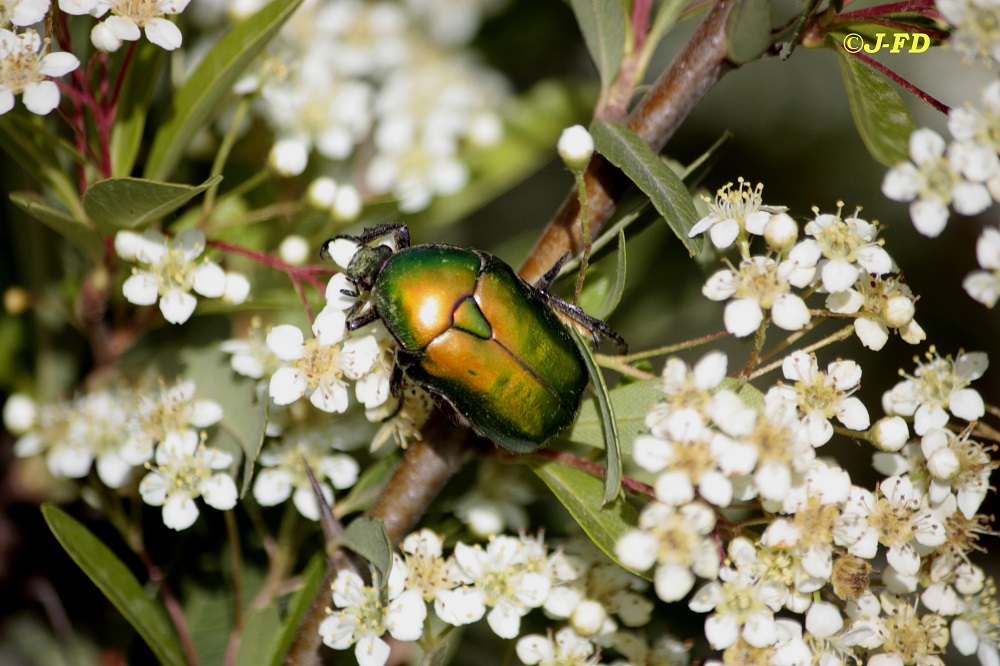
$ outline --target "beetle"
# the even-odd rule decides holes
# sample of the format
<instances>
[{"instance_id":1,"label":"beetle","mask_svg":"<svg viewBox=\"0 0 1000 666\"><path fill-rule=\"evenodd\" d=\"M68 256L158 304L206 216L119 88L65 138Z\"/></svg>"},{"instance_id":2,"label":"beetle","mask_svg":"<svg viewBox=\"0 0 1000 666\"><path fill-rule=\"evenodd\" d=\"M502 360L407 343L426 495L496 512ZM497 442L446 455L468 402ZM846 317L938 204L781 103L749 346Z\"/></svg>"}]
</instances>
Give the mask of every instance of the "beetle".
<instances>
[{"instance_id":1,"label":"beetle","mask_svg":"<svg viewBox=\"0 0 1000 666\"><path fill-rule=\"evenodd\" d=\"M352 241L359 245L345 272L355 291L344 290L343 294L358 298L367 291L370 298L358 301L347 314L347 327L351 332L380 319L397 344L392 393L398 396L401 374L430 392L438 402L450 405L455 416L477 433L516 453L533 453L575 420L588 380L586 364L558 312L587 328L596 339L598 333L613 340L624 354L628 345L609 325L584 313L582 309L547 293L565 258L548 271L535 287L522 280L506 262L486 252L444 244L410 244L409 228L399 224L382 224L364 230L360 236L339 235L324 243L324 251L338 238ZM371 242L391 235L395 248Z\"/></svg>"}]
</instances>

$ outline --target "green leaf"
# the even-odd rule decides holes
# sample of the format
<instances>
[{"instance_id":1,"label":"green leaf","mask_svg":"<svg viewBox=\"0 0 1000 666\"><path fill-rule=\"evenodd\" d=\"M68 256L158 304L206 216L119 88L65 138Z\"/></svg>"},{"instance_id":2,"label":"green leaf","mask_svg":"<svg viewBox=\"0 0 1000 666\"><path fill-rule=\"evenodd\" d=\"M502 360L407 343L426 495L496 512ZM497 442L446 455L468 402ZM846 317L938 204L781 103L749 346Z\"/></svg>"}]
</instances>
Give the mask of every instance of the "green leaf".
<instances>
[{"instance_id":1,"label":"green leaf","mask_svg":"<svg viewBox=\"0 0 1000 666\"><path fill-rule=\"evenodd\" d=\"M602 88L607 89L616 77L623 54L625 44L626 16L621 0L569 0L581 30L586 45L600 77Z\"/></svg>"},{"instance_id":2,"label":"green leaf","mask_svg":"<svg viewBox=\"0 0 1000 666\"><path fill-rule=\"evenodd\" d=\"M339 517L358 511L366 510L377 497L379 492L398 462L398 456L387 456L375 461L366 467L346 497L339 501L334 508L335 515Z\"/></svg>"},{"instance_id":3,"label":"green leaf","mask_svg":"<svg viewBox=\"0 0 1000 666\"><path fill-rule=\"evenodd\" d=\"M47 205L38 199L36 195L28 192L14 192L10 194L10 199L15 205L33 218L45 224L82 250L89 258L96 262L101 261L104 254L104 244L100 233L85 223L73 217L68 213L56 209Z\"/></svg>"},{"instance_id":4,"label":"green leaf","mask_svg":"<svg viewBox=\"0 0 1000 666\"><path fill-rule=\"evenodd\" d=\"M882 75L870 68L843 48L843 37L832 34L830 40L840 60L841 69L853 118L861 139L874 159L885 166L895 166L908 158L908 139L913 130L913 122L900 95Z\"/></svg>"},{"instance_id":5,"label":"green leaf","mask_svg":"<svg viewBox=\"0 0 1000 666\"><path fill-rule=\"evenodd\" d=\"M270 666L278 666L282 663L298 632L300 623L310 609L313 600L318 593L325 577L327 564L325 553L317 552L310 560L305 570L301 576L301 586L289 604L283 628L277 638L275 647L268 660L264 663Z\"/></svg>"},{"instance_id":6,"label":"green leaf","mask_svg":"<svg viewBox=\"0 0 1000 666\"><path fill-rule=\"evenodd\" d=\"M253 16L235 26L219 39L207 53L185 83L173 95L170 112L166 121L156 134L145 167L144 176L156 180L164 180L172 174L195 133L204 126L219 103L231 90L238 78L300 5L303 0L273 0Z\"/></svg>"},{"instance_id":7,"label":"green leaf","mask_svg":"<svg viewBox=\"0 0 1000 666\"><path fill-rule=\"evenodd\" d=\"M27 173L42 184L47 185L58 200L77 217L83 219L83 213L72 169L66 168L68 163L83 162L75 150L58 137L50 133L40 117L32 114L30 118L24 118L16 112L0 115L0 147Z\"/></svg>"},{"instance_id":8,"label":"green leaf","mask_svg":"<svg viewBox=\"0 0 1000 666\"><path fill-rule=\"evenodd\" d=\"M138 230L175 211L196 196L221 180L221 176L216 176L197 186L161 182L129 177L108 179L95 183L84 192L83 204L88 216L101 231L111 233L124 229Z\"/></svg>"},{"instance_id":9,"label":"green leaf","mask_svg":"<svg viewBox=\"0 0 1000 666\"><path fill-rule=\"evenodd\" d=\"M369 562L374 568L378 575L380 591L384 592L387 588L388 579L392 564L392 545L384 524L380 519L361 516L352 521L345 529L340 541L342 545L356 553Z\"/></svg>"},{"instance_id":10,"label":"green leaf","mask_svg":"<svg viewBox=\"0 0 1000 666\"><path fill-rule=\"evenodd\" d=\"M681 180L641 138L621 124L594 119L590 129L594 139L596 149L614 165L623 171L650 199L654 206L688 250L692 257L701 253L703 238L689 238L688 232L697 220L698 216L688 191Z\"/></svg>"},{"instance_id":11,"label":"green leaf","mask_svg":"<svg viewBox=\"0 0 1000 666\"><path fill-rule=\"evenodd\" d=\"M625 455L631 454L632 444L636 436L647 431L645 424L646 415L652 405L663 398L660 381L655 379L632 382L615 388L608 393L614 408L620 444ZM563 434L561 438L597 448L604 448L604 439L601 414L595 399L586 400L582 405L579 416L568 433Z\"/></svg>"},{"instance_id":12,"label":"green leaf","mask_svg":"<svg viewBox=\"0 0 1000 666\"><path fill-rule=\"evenodd\" d=\"M715 143L701 155L685 167L680 176L683 182L689 189L697 187L702 181L717 165L721 160L734 137L732 132L726 130Z\"/></svg>"},{"instance_id":13,"label":"green leaf","mask_svg":"<svg viewBox=\"0 0 1000 666\"><path fill-rule=\"evenodd\" d=\"M771 0L736 0L736 4L727 19L725 30L727 45L727 54L730 61L737 65L742 65L757 59L771 46Z\"/></svg>"},{"instance_id":14,"label":"green leaf","mask_svg":"<svg viewBox=\"0 0 1000 666\"><path fill-rule=\"evenodd\" d=\"M719 388L727 389L736 393L743 403L748 407L760 413L764 412L764 394L758 389L746 381L726 376L723 380Z\"/></svg>"},{"instance_id":15,"label":"green leaf","mask_svg":"<svg viewBox=\"0 0 1000 666\"><path fill-rule=\"evenodd\" d=\"M620 562L614 552L615 544L629 530L637 526L638 516L634 508L621 494L609 503L602 503L602 481L581 469L552 460L535 459L528 464L538 477L547 485L554 495L567 509L573 518L590 538L605 554L624 568L641 576L645 574L631 569Z\"/></svg>"},{"instance_id":16,"label":"green leaf","mask_svg":"<svg viewBox=\"0 0 1000 666\"><path fill-rule=\"evenodd\" d=\"M261 666L263 656L273 653L275 643L279 639L282 626L277 605L273 603L265 607L253 610L246 616L242 632L240 644L236 660L236 666Z\"/></svg>"},{"instance_id":17,"label":"green leaf","mask_svg":"<svg viewBox=\"0 0 1000 666\"><path fill-rule=\"evenodd\" d=\"M69 555L136 630L150 648L161 664L182 666L187 663L175 632L162 606L151 598L131 572L108 547L77 521L54 505L45 504L41 507L43 515L52 532Z\"/></svg>"},{"instance_id":18,"label":"green leaf","mask_svg":"<svg viewBox=\"0 0 1000 666\"><path fill-rule=\"evenodd\" d=\"M595 391L597 403L601 414L604 447L606 452L605 461L605 480L603 497L606 505L620 496L622 471L621 449L614 410L608 393L608 389L602 373L595 360L590 346L575 327L570 327L569 330L586 366Z\"/></svg>"},{"instance_id":19,"label":"green leaf","mask_svg":"<svg viewBox=\"0 0 1000 666\"><path fill-rule=\"evenodd\" d=\"M110 151L113 176L121 177L131 175L140 147L151 97L158 81L158 76L165 54L164 50L142 39L137 45L127 74L121 89L115 111L115 117L110 136Z\"/></svg>"},{"instance_id":20,"label":"green leaf","mask_svg":"<svg viewBox=\"0 0 1000 666\"><path fill-rule=\"evenodd\" d=\"M616 268L613 280L608 291L604 302L598 311L597 318L604 320L611 314L620 302L623 294L626 280L626 248L625 237L623 228L619 228L618 235L618 248L616 258Z\"/></svg>"}]
</instances>

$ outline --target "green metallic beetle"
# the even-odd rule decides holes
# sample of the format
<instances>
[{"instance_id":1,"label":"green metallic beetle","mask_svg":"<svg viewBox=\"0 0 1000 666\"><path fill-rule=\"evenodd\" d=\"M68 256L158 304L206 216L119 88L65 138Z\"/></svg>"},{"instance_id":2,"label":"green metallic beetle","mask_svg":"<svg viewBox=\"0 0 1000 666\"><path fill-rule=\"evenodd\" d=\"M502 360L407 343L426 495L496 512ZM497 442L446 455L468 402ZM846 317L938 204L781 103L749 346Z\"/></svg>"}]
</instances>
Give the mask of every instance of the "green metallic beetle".
<instances>
[{"instance_id":1,"label":"green metallic beetle","mask_svg":"<svg viewBox=\"0 0 1000 666\"><path fill-rule=\"evenodd\" d=\"M347 315L347 328L353 331L380 319L398 343L392 392L397 395L402 373L451 407L462 422L481 435L514 452L530 454L575 420L588 380L587 368L570 334L555 311L616 342L623 353L627 348L623 339L604 322L586 315L581 309L546 293L563 261L552 268L535 288L524 281L505 262L485 252L442 244L410 245L408 228L397 224L384 224L366 229L360 236L335 236L355 242L359 246L345 273L357 291L343 291L354 298L370 291L370 299L360 300ZM396 248L368 243L391 234Z\"/></svg>"}]
</instances>

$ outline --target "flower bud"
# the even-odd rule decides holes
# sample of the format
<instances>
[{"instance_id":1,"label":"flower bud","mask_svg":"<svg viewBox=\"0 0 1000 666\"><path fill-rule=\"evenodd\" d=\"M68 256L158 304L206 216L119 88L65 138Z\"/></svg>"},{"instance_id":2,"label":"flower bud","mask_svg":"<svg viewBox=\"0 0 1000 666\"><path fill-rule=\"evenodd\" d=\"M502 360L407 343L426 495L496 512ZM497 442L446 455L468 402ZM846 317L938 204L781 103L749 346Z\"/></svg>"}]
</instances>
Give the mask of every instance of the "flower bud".
<instances>
[{"instance_id":1,"label":"flower bud","mask_svg":"<svg viewBox=\"0 0 1000 666\"><path fill-rule=\"evenodd\" d=\"M293 265L303 265L306 261L309 255L309 245L305 238L301 236L293 234L285 238L281 243L279 247L279 255L283 262Z\"/></svg>"},{"instance_id":2,"label":"flower bud","mask_svg":"<svg viewBox=\"0 0 1000 666\"><path fill-rule=\"evenodd\" d=\"M911 322L915 313L915 306L913 300L905 296L897 295L888 299L883 308L886 323L891 327L896 328L905 326Z\"/></svg>"},{"instance_id":3,"label":"flower bud","mask_svg":"<svg viewBox=\"0 0 1000 666\"><path fill-rule=\"evenodd\" d=\"M306 168L308 161L308 153L305 146L300 142L292 140L280 140L272 147L268 157L268 164L279 176L290 177L300 175Z\"/></svg>"},{"instance_id":4,"label":"flower bud","mask_svg":"<svg viewBox=\"0 0 1000 666\"><path fill-rule=\"evenodd\" d=\"M314 208L323 210L332 208L335 202L338 189L338 185L334 179L327 177L318 177L309 184L306 194L307 203Z\"/></svg>"},{"instance_id":5,"label":"flower bud","mask_svg":"<svg viewBox=\"0 0 1000 666\"><path fill-rule=\"evenodd\" d=\"M908 427L905 420L897 416L882 418L873 425L868 432L869 440L875 447L883 451L892 452L899 451L906 443L909 437Z\"/></svg>"},{"instance_id":6,"label":"flower bud","mask_svg":"<svg viewBox=\"0 0 1000 666\"><path fill-rule=\"evenodd\" d=\"M582 171L588 163L594 151L594 142L588 130L581 125L575 125L564 129L558 141L557 148L559 155L570 169L574 171Z\"/></svg>"},{"instance_id":7,"label":"flower bud","mask_svg":"<svg viewBox=\"0 0 1000 666\"><path fill-rule=\"evenodd\" d=\"M607 613L603 607L599 602L587 599L579 603L573 612L570 620L570 624L577 633L583 636L592 636L598 633L603 626L607 618Z\"/></svg>"},{"instance_id":8,"label":"flower bud","mask_svg":"<svg viewBox=\"0 0 1000 666\"><path fill-rule=\"evenodd\" d=\"M37 407L35 401L24 394L15 393L9 396L3 407L2 416L5 427L14 435L22 435L34 427L37 415Z\"/></svg>"},{"instance_id":9,"label":"flower bud","mask_svg":"<svg viewBox=\"0 0 1000 666\"><path fill-rule=\"evenodd\" d=\"M766 224L764 230L764 238L770 247L778 251L784 251L790 249L795 243L798 237L798 226L794 219L785 213L779 213L771 216L770 220Z\"/></svg>"},{"instance_id":10,"label":"flower bud","mask_svg":"<svg viewBox=\"0 0 1000 666\"><path fill-rule=\"evenodd\" d=\"M347 222L353 221L357 218L361 211L362 203L358 190L352 185L346 184L340 186L337 191L335 200L332 208L332 212L335 218L340 221Z\"/></svg>"}]
</instances>

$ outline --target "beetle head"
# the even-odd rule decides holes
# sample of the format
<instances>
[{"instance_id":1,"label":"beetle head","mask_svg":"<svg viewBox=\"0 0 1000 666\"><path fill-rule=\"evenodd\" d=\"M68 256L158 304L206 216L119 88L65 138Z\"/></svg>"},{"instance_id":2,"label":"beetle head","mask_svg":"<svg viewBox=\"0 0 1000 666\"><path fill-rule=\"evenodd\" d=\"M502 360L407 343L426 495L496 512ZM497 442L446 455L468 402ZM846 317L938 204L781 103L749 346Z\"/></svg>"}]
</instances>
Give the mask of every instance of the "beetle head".
<instances>
[{"instance_id":1,"label":"beetle head","mask_svg":"<svg viewBox=\"0 0 1000 666\"><path fill-rule=\"evenodd\" d=\"M392 249L384 245L379 245L372 247L361 245L348 265L346 273L349 279L359 288L366 291L370 291L384 263L393 253Z\"/></svg>"}]
</instances>

